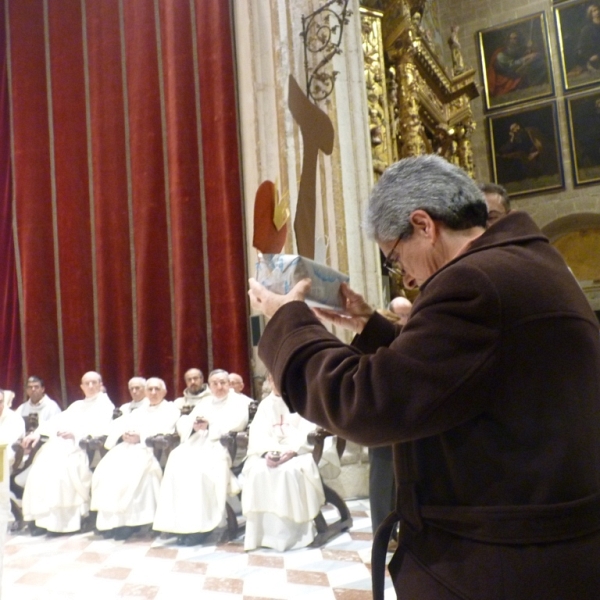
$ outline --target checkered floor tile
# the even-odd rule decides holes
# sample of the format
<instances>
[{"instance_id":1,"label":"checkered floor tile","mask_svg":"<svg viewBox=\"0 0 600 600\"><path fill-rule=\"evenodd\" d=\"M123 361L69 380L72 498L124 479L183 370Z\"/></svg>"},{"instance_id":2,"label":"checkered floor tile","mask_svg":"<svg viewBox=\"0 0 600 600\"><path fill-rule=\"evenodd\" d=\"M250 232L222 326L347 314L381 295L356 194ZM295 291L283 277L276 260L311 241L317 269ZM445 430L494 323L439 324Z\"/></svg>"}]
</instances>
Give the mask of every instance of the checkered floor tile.
<instances>
[{"instance_id":1,"label":"checkered floor tile","mask_svg":"<svg viewBox=\"0 0 600 600\"><path fill-rule=\"evenodd\" d=\"M106 539L92 533L49 537L32 537L27 533L9 534L5 546L2 586L2 600L107 600L115 599L168 600L179 597L212 600L371 600L370 568L371 530L367 499L348 502L354 521L353 529L331 540L321 548L307 548L283 553L266 549L244 552L242 538L226 543L220 543L209 538L204 545L187 548L176 546L173 539L156 538L149 534L139 534L124 542ZM396 599L389 577L386 581L386 600ZM219 539L218 530L213 537Z\"/></svg>"}]
</instances>

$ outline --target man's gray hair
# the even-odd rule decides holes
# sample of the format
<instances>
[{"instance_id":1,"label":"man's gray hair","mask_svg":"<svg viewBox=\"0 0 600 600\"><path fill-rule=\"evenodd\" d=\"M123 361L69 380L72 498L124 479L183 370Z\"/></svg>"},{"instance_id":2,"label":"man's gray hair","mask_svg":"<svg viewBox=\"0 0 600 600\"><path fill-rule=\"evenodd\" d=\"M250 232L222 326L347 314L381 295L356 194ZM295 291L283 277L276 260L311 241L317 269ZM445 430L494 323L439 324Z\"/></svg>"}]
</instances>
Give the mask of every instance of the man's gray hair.
<instances>
[{"instance_id":1,"label":"man's gray hair","mask_svg":"<svg viewBox=\"0 0 600 600\"><path fill-rule=\"evenodd\" d=\"M491 182L489 183L479 183L479 189L485 194L497 194L501 198L501 202L507 213L510 211L510 199L507 190L502 186Z\"/></svg>"},{"instance_id":2,"label":"man's gray hair","mask_svg":"<svg viewBox=\"0 0 600 600\"><path fill-rule=\"evenodd\" d=\"M222 374L224 374L227 378L229 374L230 373L223 369L213 369L209 374L208 381L209 379L209 382L213 375Z\"/></svg>"},{"instance_id":3,"label":"man's gray hair","mask_svg":"<svg viewBox=\"0 0 600 600\"><path fill-rule=\"evenodd\" d=\"M416 210L423 210L433 219L439 221L451 230L462 230L477 226L485 227L487 219L487 206L483 194L465 171L436 155L423 155L403 159L388 167L374 187L371 194L365 220L365 228L369 236L377 241L387 242L410 237L413 231L409 216Z\"/></svg>"},{"instance_id":4,"label":"man's gray hair","mask_svg":"<svg viewBox=\"0 0 600 600\"><path fill-rule=\"evenodd\" d=\"M146 380L145 386L146 388L152 385L152 384L156 385L161 389L165 391L167 391L166 383L165 383L163 379L156 377L150 377L150 378Z\"/></svg>"}]
</instances>

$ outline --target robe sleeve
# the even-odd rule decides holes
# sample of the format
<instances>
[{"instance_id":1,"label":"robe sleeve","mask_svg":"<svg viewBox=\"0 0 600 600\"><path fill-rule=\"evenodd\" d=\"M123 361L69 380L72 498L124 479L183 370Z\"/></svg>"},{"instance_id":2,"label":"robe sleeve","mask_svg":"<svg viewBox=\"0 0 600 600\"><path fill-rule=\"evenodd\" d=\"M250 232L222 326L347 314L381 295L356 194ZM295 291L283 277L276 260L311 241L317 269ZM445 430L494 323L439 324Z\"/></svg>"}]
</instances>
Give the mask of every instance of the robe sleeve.
<instances>
[{"instance_id":1,"label":"robe sleeve","mask_svg":"<svg viewBox=\"0 0 600 600\"><path fill-rule=\"evenodd\" d=\"M130 429L131 423L131 413L127 413L112 421L110 425L108 435L104 445L106 449L111 449L117 445L118 440L124 433Z\"/></svg>"},{"instance_id":2,"label":"robe sleeve","mask_svg":"<svg viewBox=\"0 0 600 600\"><path fill-rule=\"evenodd\" d=\"M273 411L270 398L265 398L259 405L253 420L249 428L249 436L247 456L261 456L266 452L279 449L279 444L272 434L273 427L272 418Z\"/></svg>"},{"instance_id":3,"label":"robe sleeve","mask_svg":"<svg viewBox=\"0 0 600 600\"><path fill-rule=\"evenodd\" d=\"M358 339L353 346L346 345L324 328L303 302L291 302L281 307L267 325L259 343L259 355L267 367L291 410L345 438L366 445L381 445L402 442L429 436L451 428L481 412L487 399L484 393L475 393L484 381L489 363L498 347L501 312L499 296L486 274L475 266L456 263L450 268L437 273L416 301L409 322L390 342L392 329L375 315L369 322L364 340Z\"/></svg>"},{"instance_id":4,"label":"robe sleeve","mask_svg":"<svg viewBox=\"0 0 600 600\"><path fill-rule=\"evenodd\" d=\"M240 432L246 428L248 421L248 407L243 400L231 394L226 401L227 405L224 410L216 414L216 416L208 415L209 426L208 433L209 439L216 441L231 431Z\"/></svg>"}]
</instances>

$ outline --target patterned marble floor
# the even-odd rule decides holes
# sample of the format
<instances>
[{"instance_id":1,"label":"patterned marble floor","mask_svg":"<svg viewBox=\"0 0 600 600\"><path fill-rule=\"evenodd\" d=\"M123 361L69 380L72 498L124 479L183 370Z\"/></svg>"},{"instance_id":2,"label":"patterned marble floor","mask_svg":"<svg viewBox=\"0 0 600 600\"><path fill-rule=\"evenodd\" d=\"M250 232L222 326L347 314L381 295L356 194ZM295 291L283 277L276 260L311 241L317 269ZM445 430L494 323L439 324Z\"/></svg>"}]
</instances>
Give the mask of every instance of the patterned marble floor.
<instances>
[{"instance_id":1,"label":"patterned marble floor","mask_svg":"<svg viewBox=\"0 0 600 600\"><path fill-rule=\"evenodd\" d=\"M142 600L172 600L176 598L199 598L206 600L362 600L371 600L370 567L371 531L367 499L348 502L354 521L353 529L331 540L320 549L308 548L283 553L266 549L244 553L242 538L223 544L208 540L204 545L187 548L174 546L174 539L155 538L148 534L139 534L124 542L104 539L93 533L48 537L31 537L28 533L9 534L5 546L2 600L106 600L127 598ZM386 600L395 600L391 580L386 578Z\"/></svg>"}]
</instances>

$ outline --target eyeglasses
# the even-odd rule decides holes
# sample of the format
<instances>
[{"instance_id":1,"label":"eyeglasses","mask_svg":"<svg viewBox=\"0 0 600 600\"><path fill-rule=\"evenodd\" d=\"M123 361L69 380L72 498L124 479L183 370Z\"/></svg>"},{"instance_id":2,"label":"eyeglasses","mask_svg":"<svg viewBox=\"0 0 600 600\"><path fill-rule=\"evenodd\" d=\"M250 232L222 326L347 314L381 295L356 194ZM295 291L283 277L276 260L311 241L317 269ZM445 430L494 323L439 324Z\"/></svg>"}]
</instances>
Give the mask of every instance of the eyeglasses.
<instances>
[{"instance_id":1,"label":"eyeglasses","mask_svg":"<svg viewBox=\"0 0 600 600\"><path fill-rule=\"evenodd\" d=\"M396 261L392 258L396 249L401 239L399 236L391 250L384 259L383 266L390 274L397 276L403 275L403 269L395 266Z\"/></svg>"}]
</instances>

